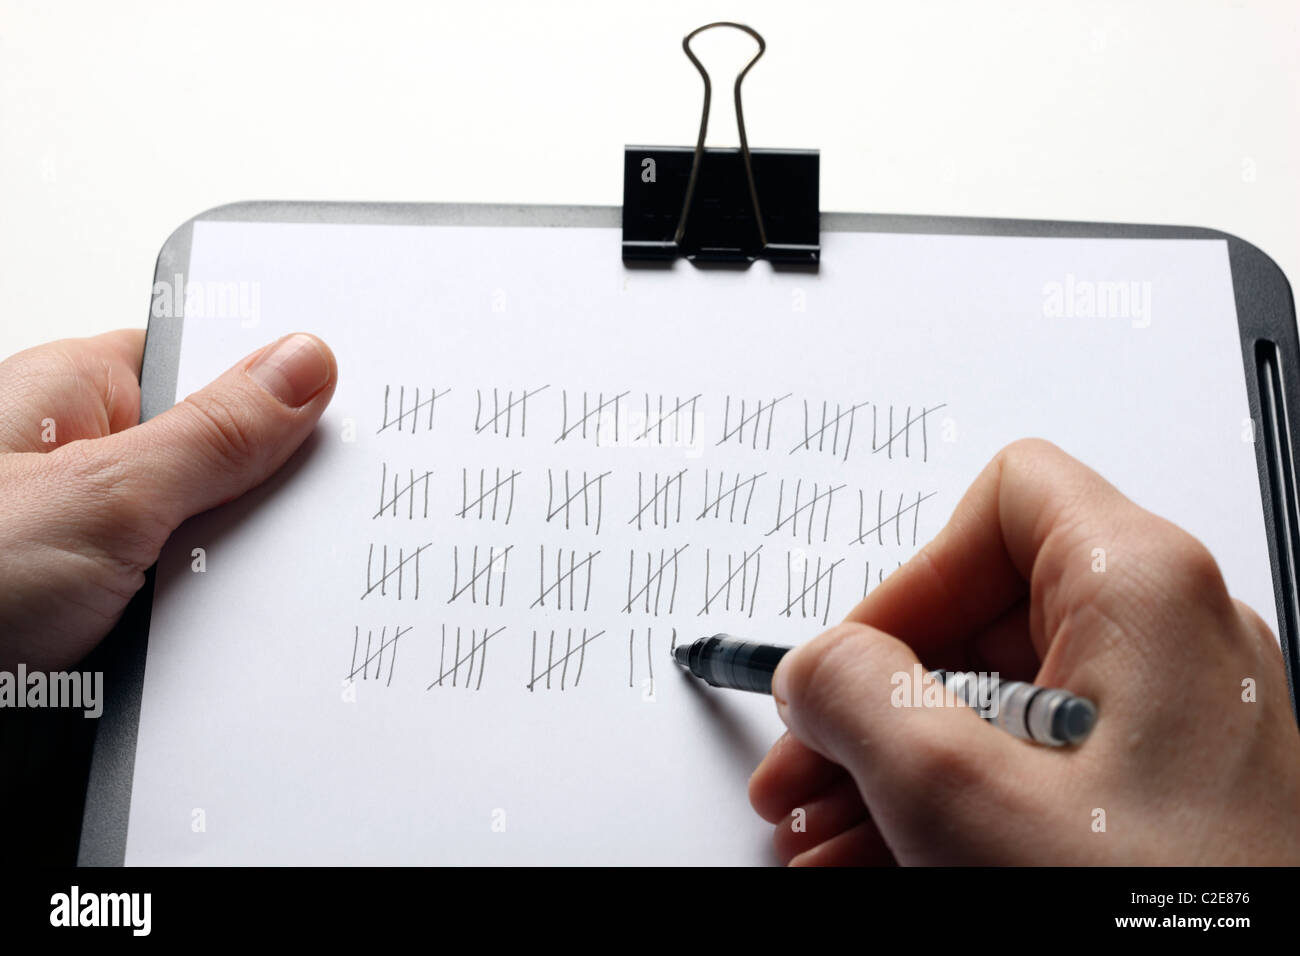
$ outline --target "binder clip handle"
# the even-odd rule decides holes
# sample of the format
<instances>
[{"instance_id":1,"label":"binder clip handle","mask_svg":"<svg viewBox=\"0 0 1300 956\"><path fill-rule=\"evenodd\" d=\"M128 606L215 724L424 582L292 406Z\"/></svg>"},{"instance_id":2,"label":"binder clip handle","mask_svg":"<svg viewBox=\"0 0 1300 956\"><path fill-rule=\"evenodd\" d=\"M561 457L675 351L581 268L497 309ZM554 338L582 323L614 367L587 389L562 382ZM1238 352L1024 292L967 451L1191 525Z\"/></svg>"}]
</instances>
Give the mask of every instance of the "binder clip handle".
<instances>
[{"instance_id":1,"label":"binder clip handle","mask_svg":"<svg viewBox=\"0 0 1300 956\"><path fill-rule=\"evenodd\" d=\"M674 242L681 243L693 201L701 163L704 153L711 103L711 80L708 72L690 47L691 40L702 32L719 27L728 27L740 30L752 37L758 44L758 50L736 77L734 85L734 104L742 159L747 179L751 205L758 232L760 247L765 248L768 244L759 202L743 115L741 88L744 78L765 52L766 44L762 36L754 29L744 24L727 21L717 21L697 28L683 38L682 45L686 55L701 75L704 86L703 106L698 136L682 211L674 237Z\"/></svg>"},{"instance_id":2,"label":"binder clip handle","mask_svg":"<svg viewBox=\"0 0 1300 956\"><path fill-rule=\"evenodd\" d=\"M765 52L766 42L755 29L740 23L721 21L703 25L683 37L682 48L704 82L703 107L695 147L626 146L624 150L622 258L627 262L654 261L667 264L682 256L695 263L728 263L746 265L761 257L775 263L816 267L820 253L819 224L819 156L816 150L751 149L744 121L741 88L745 77ZM736 77L733 90L740 149L705 147L712 97L712 80L690 44L703 31L721 27L736 28L756 40L758 50Z\"/></svg>"}]
</instances>

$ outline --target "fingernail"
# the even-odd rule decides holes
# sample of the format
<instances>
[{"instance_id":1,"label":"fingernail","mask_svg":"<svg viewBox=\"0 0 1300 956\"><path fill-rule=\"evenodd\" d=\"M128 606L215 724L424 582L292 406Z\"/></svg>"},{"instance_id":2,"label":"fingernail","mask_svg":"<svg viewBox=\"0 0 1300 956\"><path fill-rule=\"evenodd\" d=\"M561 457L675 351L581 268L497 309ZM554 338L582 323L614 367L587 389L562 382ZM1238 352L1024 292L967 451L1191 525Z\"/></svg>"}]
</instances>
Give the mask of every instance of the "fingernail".
<instances>
[{"instance_id":1,"label":"fingernail","mask_svg":"<svg viewBox=\"0 0 1300 956\"><path fill-rule=\"evenodd\" d=\"M253 380L284 404L296 408L305 404L325 387L330 377L330 362L315 337L302 333L297 333L286 337L265 350L245 371Z\"/></svg>"}]
</instances>

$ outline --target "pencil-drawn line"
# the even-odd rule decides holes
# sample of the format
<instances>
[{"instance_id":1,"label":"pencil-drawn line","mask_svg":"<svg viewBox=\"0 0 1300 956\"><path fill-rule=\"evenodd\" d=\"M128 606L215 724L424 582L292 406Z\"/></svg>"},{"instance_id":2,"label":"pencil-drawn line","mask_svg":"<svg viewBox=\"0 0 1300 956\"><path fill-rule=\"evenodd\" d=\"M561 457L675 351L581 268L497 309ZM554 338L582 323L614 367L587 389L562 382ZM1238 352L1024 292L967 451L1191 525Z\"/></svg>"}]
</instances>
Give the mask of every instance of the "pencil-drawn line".
<instances>
[{"instance_id":1,"label":"pencil-drawn line","mask_svg":"<svg viewBox=\"0 0 1300 956\"><path fill-rule=\"evenodd\" d=\"M823 560L819 557L810 583L809 578L809 560L804 556L797 557L787 552L787 605L777 616L792 617L795 605L799 604L799 616L805 618L817 618L819 606L822 610L822 624L826 623L832 601L833 577L835 569L845 560L841 558L833 562L823 571ZM802 571L802 585L793 583L798 571ZM826 582L824 599L822 595L822 581ZM810 614L808 606L810 593L812 606Z\"/></svg>"},{"instance_id":2,"label":"pencil-drawn line","mask_svg":"<svg viewBox=\"0 0 1300 956\"><path fill-rule=\"evenodd\" d=\"M519 420L518 437L526 437L526 420L528 400L549 388L548 384L529 391L523 391L516 397L513 390L507 392L503 404L498 387L492 389L492 411L489 416L485 410L485 390L477 389L477 404L475 420L475 434L481 434L490 428L493 434L511 438L515 408L519 409Z\"/></svg>"},{"instance_id":3,"label":"pencil-drawn line","mask_svg":"<svg viewBox=\"0 0 1300 956\"><path fill-rule=\"evenodd\" d=\"M871 561L867 560L865 564L864 574L863 597L865 598L871 589ZM877 569L877 585L882 584L886 575L885 569L882 567ZM896 569L902 567L902 561L896 562Z\"/></svg>"},{"instance_id":4,"label":"pencil-drawn line","mask_svg":"<svg viewBox=\"0 0 1300 956\"><path fill-rule=\"evenodd\" d=\"M548 597L554 592L556 598L555 609L566 610L563 586L568 583L567 610L587 610L590 602L592 571L595 558L601 551L588 552L585 558L577 560L575 551L569 550L569 569L564 571L563 564L564 548L556 548L555 559L555 578L548 584L546 578L547 566L545 545L540 545L539 572L539 595L529 608L544 607ZM581 609L575 591L575 584L579 573L585 574L585 595L581 601Z\"/></svg>"},{"instance_id":5,"label":"pencil-drawn line","mask_svg":"<svg viewBox=\"0 0 1300 956\"><path fill-rule=\"evenodd\" d=\"M440 392L432 388L428 397L421 402L419 388L415 388L415 402L409 410L405 408L405 390L403 385L399 387L397 415L389 418L391 386L385 384L383 421L376 435L394 426L398 432L404 431L406 418L410 418L410 431L413 435L417 430L420 410L428 409L426 431L432 430L433 426L435 404L438 398L445 396L451 389L445 389Z\"/></svg>"},{"instance_id":6,"label":"pencil-drawn line","mask_svg":"<svg viewBox=\"0 0 1300 956\"><path fill-rule=\"evenodd\" d=\"M904 414L904 423L898 430L894 429L894 406L890 405L887 409L888 416L887 439L881 444L877 439L877 410L879 406L873 406L872 413L873 424L872 447L873 454L885 449L888 458L893 459L894 443L901 436L903 440L902 457L909 458L911 446L911 430L914 425L920 424L923 463L928 460L928 415L947 406L945 402L931 407L921 409L918 415L913 416L911 406L906 406Z\"/></svg>"},{"instance_id":7,"label":"pencil-drawn line","mask_svg":"<svg viewBox=\"0 0 1300 956\"><path fill-rule=\"evenodd\" d=\"M551 679L552 673L557 667L561 668L559 691L580 686L585 658L586 647L604 634L604 630L588 635L588 629L583 628L576 647L574 645L574 628L568 628L565 637L565 650L558 661L554 659L555 630L550 630L546 668L539 672L537 668L537 631L533 630L532 647L532 655L530 665L530 678L525 686L532 693L535 689L538 681L545 678L545 689L552 690ZM569 662L576 654L578 658L576 674L571 685L567 683Z\"/></svg>"},{"instance_id":8,"label":"pencil-drawn line","mask_svg":"<svg viewBox=\"0 0 1300 956\"><path fill-rule=\"evenodd\" d=\"M678 396L674 396L672 408L665 413L664 406L665 395L659 394L657 412L651 413L651 395L645 392L645 415L646 427L641 433L633 438L634 443L646 440L652 432L655 433L655 445L661 446L665 444L663 432L665 424L671 420L669 444L678 445L685 443L693 445L695 440L695 405L702 396L702 392L684 401ZM684 436L683 432L687 430L687 424L684 420L683 411L690 411L689 436ZM651 421L651 414L656 414L657 418Z\"/></svg>"},{"instance_id":9,"label":"pencil-drawn line","mask_svg":"<svg viewBox=\"0 0 1300 956\"><path fill-rule=\"evenodd\" d=\"M427 470L418 475L414 470L408 470L409 477L405 486L401 485L398 472L395 468L392 480L392 497L386 497L388 484L387 463L382 461L380 505L373 518L377 519L389 512L393 518L398 518L398 506L404 496L408 501L408 520L413 520L415 516L415 487L423 483L423 498L424 502L422 517L428 518L428 491L429 481L433 472Z\"/></svg>"},{"instance_id":10,"label":"pencil-drawn line","mask_svg":"<svg viewBox=\"0 0 1300 956\"><path fill-rule=\"evenodd\" d=\"M557 491L554 472L548 468L548 498L546 520L548 524L563 514L565 530L569 530L571 518L579 508L575 503L581 498L579 519L585 527L595 526L595 533L599 535L603 512L603 481L613 473L607 471L589 478L584 470L580 480L574 479L578 484L577 490L571 490L570 473L566 468L563 473L563 489L559 491L559 503L556 504ZM594 506L591 498L594 489Z\"/></svg>"},{"instance_id":11,"label":"pencil-drawn line","mask_svg":"<svg viewBox=\"0 0 1300 956\"><path fill-rule=\"evenodd\" d=\"M471 645L469 653L463 658L457 658L454 662L451 672L453 676L453 687L461 664L467 662L468 666L463 687L468 690L472 681L474 690L481 690L486 668L488 642L507 629L503 626L489 633L487 628L470 630ZM437 686L442 686L448 673L440 662L439 676L427 689ZM460 628L457 627L457 646L459 648ZM477 657L477 679L475 679L475 665Z\"/></svg>"},{"instance_id":12,"label":"pencil-drawn line","mask_svg":"<svg viewBox=\"0 0 1300 956\"><path fill-rule=\"evenodd\" d=\"M397 578L397 599L402 599L402 588L405 566L413 563L413 573L415 588L413 599L418 600L420 580L419 559L422 552L432 546L432 541L408 553L399 547L397 562L390 570L388 566L388 545L382 545L380 572L378 580L374 580L373 571L375 545L370 543L367 562L367 584L365 592L360 596L363 600L378 587L381 597L387 596L387 583L395 574Z\"/></svg>"},{"instance_id":13,"label":"pencil-drawn line","mask_svg":"<svg viewBox=\"0 0 1300 956\"><path fill-rule=\"evenodd\" d=\"M817 509L819 505L823 505L822 542L827 541L829 536L829 523L834 493L842 489L845 485L835 485L819 491L819 485L814 483L811 498L801 504L803 479L797 479L795 486L795 496L791 511L788 515L784 513L785 479L779 483L777 515L775 526L764 536L771 536L789 525L792 537L798 537L800 533L800 517L804 516L804 529L807 543L812 545Z\"/></svg>"},{"instance_id":14,"label":"pencil-drawn line","mask_svg":"<svg viewBox=\"0 0 1300 956\"><path fill-rule=\"evenodd\" d=\"M392 653L389 657L385 686L390 686L396 662L398 640L412 630L412 626L394 628L394 634L391 638L387 637L387 627L382 627L378 648L371 653L373 630L368 628L366 646L361 665L357 665L356 657L359 644L359 626L354 626L354 643L351 662L347 680L355 680L359 673L362 680L377 680L383 677L384 652L391 648ZM373 676L370 672L371 663L375 664Z\"/></svg>"},{"instance_id":15,"label":"pencil-drawn line","mask_svg":"<svg viewBox=\"0 0 1300 956\"><path fill-rule=\"evenodd\" d=\"M723 504L728 503L730 508L726 519L733 524L736 520L736 509L743 490L747 489L740 523L747 527L749 513L758 479L766 475L766 472L755 473L742 481L739 473L736 473L731 487L724 490L725 472L719 471L714 496L710 498L710 483L709 472L705 469L703 507L696 521L710 517L710 510L714 519L720 518Z\"/></svg>"},{"instance_id":16,"label":"pencil-drawn line","mask_svg":"<svg viewBox=\"0 0 1300 956\"><path fill-rule=\"evenodd\" d=\"M471 603L479 604L479 582L483 580L483 594L482 603L489 606L493 603L492 586L492 575L499 560L500 564L499 592L497 596L497 606L504 606L504 596L508 566L508 557L513 545L500 549L490 545L487 549L486 559L481 568L479 564L479 554L480 546L474 544L470 557L470 566L463 586L461 582L461 573L460 546L456 545L453 549L453 587L447 604L451 604L468 591L471 596Z\"/></svg>"},{"instance_id":17,"label":"pencil-drawn line","mask_svg":"<svg viewBox=\"0 0 1300 956\"><path fill-rule=\"evenodd\" d=\"M919 491L915 501L905 506L903 504L904 496L900 494L897 506L891 515L886 516L883 504L883 489L878 492L876 525L870 527L866 527L866 506L864 492L859 488L859 511L858 534L849 544L864 544L871 535L876 535L878 545L884 545L884 527L892 522L894 525L896 544L902 545L903 541L901 525L903 516L911 512L913 518L911 536L913 547L918 543L920 505L937 494L937 491L922 495Z\"/></svg>"},{"instance_id":18,"label":"pencil-drawn line","mask_svg":"<svg viewBox=\"0 0 1300 956\"><path fill-rule=\"evenodd\" d=\"M711 549L706 549L705 599L697 617L711 612L714 602L723 596L723 610L731 612L733 587L738 589L738 611L752 618L755 605L761 562L761 544L748 552L743 551L734 560L731 553L727 552L727 570L721 584L711 591L712 564ZM752 584L749 578L752 569Z\"/></svg>"},{"instance_id":19,"label":"pencil-drawn line","mask_svg":"<svg viewBox=\"0 0 1300 956\"><path fill-rule=\"evenodd\" d=\"M447 627L444 623L442 627L442 637L438 676L427 686L426 690L446 686L447 676L452 678L451 686L477 690L481 690L486 666L488 642L507 629L503 626L489 633L488 628L470 629L470 650L465 656L460 656L461 636L461 627L455 628L455 641L452 666L446 667L444 655L447 641ZM459 683L461 665L467 665L463 684Z\"/></svg>"},{"instance_id":20,"label":"pencil-drawn line","mask_svg":"<svg viewBox=\"0 0 1300 956\"><path fill-rule=\"evenodd\" d=\"M501 468L496 468L491 479L487 478L486 469L479 469L478 490L476 497L470 490L468 476L469 472L468 468L462 468L462 508L455 514L462 519L473 517L479 520L496 521L503 497L506 499L506 513L502 523L508 525L512 514L517 480L523 474L517 470L512 470L502 478ZM472 511L478 512L471 516Z\"/></svg>"},{"instance_id":21,"label":"pencil-drawn line","mask_svg":"<svg viewBox=\"0 0 1300 956\"><path fill-rule=\"evenodd\" d=\"M628 598L624 609L624 613L632 613L634 605L644 597L643 612L657 616L660 612L665 572L671 569L671 587L666 614L672 614L675 606L675 597L678 579L678 556L688 548L689 544L675 549L669 556L664 549L660 549L657 567L652 552L645 552L645 582L639 590L633 591L633 583L637 552L633 550L629 552L629 565Z\"/></svg>"},{"instance_id":22,"label":"pencil-drawn line","mask_svg":"<svg viewBox=\"0 0 1300 956\"><path fill-rule=\"evenodd\" d=\"M767 416L764 444L764 450L770 450L775 407L790 396L792 392L766 402L760 401L756 410L746 415L745 400L740 398L738 418L735 428L731 427L731 414L732 396L728 395L725 400L724 409L724 421L722 437L716 444L722 445L734 437L740 445L745 443L745 431L749 426L751 448L757 450L760 432L764 432L763 415Z\"/></svg>"},{"instance_id":23,"label":"pencil-drawn line","mask_svg":"<svg viewBox=\"0 0 1300 956\"><path fill-rule=\"evenodd\" d=\"M857 411L871 403L863 402L845 407L836 402L834 414L829 414L829 402L822 402L820 427L810 427L808 400L804 400L804 439L790 450L791 455L800 450L821 452L829 451L831 455L840 457L842 461L847 461L851 445L853 423ZM840 433L842 426L846 434L841 453ZM830 431L829 447L827 447L827 437Z\"/></svg>"},{"instance_id":24,"label":"pencil-drawn line","mask_svg":"<svg viewBox=\"0 0 1300 956\"><path fill-rule=\"evenodd\" d=\"M645 627L645 646L647 673L646 686L649 698L653 698L654 692L653 639L653 631L652 627ZM630 688L635 686L636 674L636 627L629 628L628 649L629 677L628 684ZM676 632L673 628L672 637L673 642L671 646L675 646Z\"/></svg>"},{"instance_id":25,"label":"pencil-drawn line","mask_svg":"<svg viewBox=\"0 0 1300 956\"><path fill-rule=\"evenodd\" d=\"M441 639L440 648L439 667L438 671L440 676L436 682L441 687L444 669L446 642L446 624L441 625Z\"/></svg>"},{"instance_id":26,"label":"pencil-drawn line","mask_svg":"<svg viewBox=\"0 0 1300 956\"><path fill-rule=\"evenodd\" d=\"M562 425L560 433L553 443L558 443L567 439L577 431L582 439L588 438L588 426L590 422L596 446L601 446L601 433L602 419L606 409L612 407L614 442L618 442L620 403L631 391L624 391L607 399L600 392L596 399L595 407L589 408L588 392L582 392L582 414L569 424L569 390L562 390Z\"/></svg>"},{"instance_id":27,"label":"pencil-drawn line","mask_svg":"<svg viewBox=\"0 0 1300 956\"><path fill-rule=\"evenodd\" d=\"M648 510L652 512L650 518L652 527L668 528L672 522L674 513L676 522L680 524L683 477L688 469L684 468L675 474L664 476L662 480L659 472L653 472L654 487L652 496L645 497L644 473L638 471L638 510L626 523L631 524L635 523L638 531L643 529L643 520ZM675 491L675 511L672 505Z\"/></svg>"},{"instance_id":28,"label":"pencil-drawn line","mask_svg":"<svg viewBox=\"0 0 1300 956\"><path fill-rule=\"evenodd\" d=\"M578 668L574 683L574 687L579 686L585 662L585 657L586 645L591 642L586 639L586 629L584 629L581 643L579 649L579 657ZM605 631L600 631L591 638L593 641Z\"/></svg>"}]
</instances>

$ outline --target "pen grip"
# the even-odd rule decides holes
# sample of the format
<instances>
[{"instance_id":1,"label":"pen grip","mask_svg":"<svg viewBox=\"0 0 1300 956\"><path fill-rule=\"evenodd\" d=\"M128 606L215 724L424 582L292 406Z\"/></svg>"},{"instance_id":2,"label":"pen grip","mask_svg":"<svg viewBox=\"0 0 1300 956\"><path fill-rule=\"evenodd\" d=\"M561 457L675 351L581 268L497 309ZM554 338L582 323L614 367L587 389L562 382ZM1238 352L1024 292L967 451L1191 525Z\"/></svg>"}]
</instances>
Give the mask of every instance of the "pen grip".
<instances>
[{"instance_id":1,"label":"pen grip","mask_svg":"<svg viewBox=\"0 0 1300 956\"><path fill-rule=\"evenodd\" d=\"M771 694L772 675L778 664L789 648L733 639L719 641L713 652L703 655L699 663L699 676L711 685L766 694Z\"/></svg>"}]
</instances>

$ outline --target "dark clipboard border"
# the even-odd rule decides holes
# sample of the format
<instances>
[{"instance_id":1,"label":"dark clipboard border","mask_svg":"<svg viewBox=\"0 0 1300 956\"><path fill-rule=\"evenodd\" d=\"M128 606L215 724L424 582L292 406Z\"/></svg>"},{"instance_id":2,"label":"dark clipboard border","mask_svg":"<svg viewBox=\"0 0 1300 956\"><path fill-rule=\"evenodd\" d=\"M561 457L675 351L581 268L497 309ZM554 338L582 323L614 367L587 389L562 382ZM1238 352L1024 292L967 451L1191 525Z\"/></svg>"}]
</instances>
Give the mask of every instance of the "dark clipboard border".
<instances>
[{"instance_id":1,"label":"dark clipboard border","mask_svg":"<svg viewBox=\"0 0 1300 956\"><path fill-rule=\"evenodd\" d=\"M867 214L822 213L821 231L1075 238L1213 239L1227 242L1250 413L1256 428L1256 451L1281 641L1292 705L1300 716L1296 685L1300 677L1300 567L1300 520L1293 453L1300 441L1300 352L1292 291L1283 271L1260 249L1234 236L1208 228L1151 225ZM96 728L79 843L79 866L121 865L124 861L137 732L154 581L153 569L122 620L86 665L105 672L105 708ZM167 239L156 262L155 282L171 282L188 271L193 224L202 221L349 224L620 228L622 211L617 207L465 204L394 204L292 202L242 202L218 207L188 220ZM183 318L149 319L141 379L141 421L159 414L174 405Z\"/></svg>"}]
</instances>

